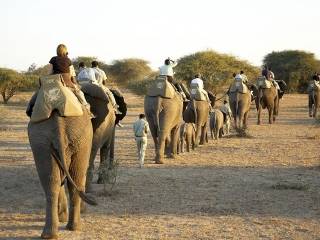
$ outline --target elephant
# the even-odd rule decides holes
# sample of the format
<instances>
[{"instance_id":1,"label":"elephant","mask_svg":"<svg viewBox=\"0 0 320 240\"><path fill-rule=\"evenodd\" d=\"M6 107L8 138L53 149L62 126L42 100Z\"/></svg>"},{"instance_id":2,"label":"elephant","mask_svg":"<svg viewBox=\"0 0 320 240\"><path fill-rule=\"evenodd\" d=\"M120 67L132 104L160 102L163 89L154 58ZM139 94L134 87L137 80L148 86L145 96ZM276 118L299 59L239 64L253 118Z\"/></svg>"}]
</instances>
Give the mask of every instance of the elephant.
<instances>
[{"instance_id":1,"label":"elephant","mask_svg":"<svg viewBox=\"0 0 320 240\"><path fill-rule=\"evenodd\" d=\"M210 109L214 106L216 97L210 92L208 92L208 95L210 102L206 101L200 101L193 99L190 101L186 108L183 112L183 120L187 123L195 123L196 129L195 146L202 145L206 143L204 142L208 142L207 129L208 125L208 121Z\"/></svg>"},{"instance_id":2,"label":"elephant","mask_svg":"<svg viewBox=\"0 0 320 240\"><path fill-rule=\"evenodd\" d=\"M81 88L84 93L86 100L90 104L92 113L97 117L92 119L93 135L92 145L87 174L86 188L86 192L92 191L91 183L93 178L94 166L94 161L97 153L100 148L100 161L98 183L104 183L104 176L103 172L104 170L112 167L112 165L114 154L114 145L115 131L116 117L115 110L111 103L100 87L94 84L86 83L88 84L82 84ZM121 120L122 118L125 116L121 116Z\"/></svg>"},{"instance_id":3,"label":"elephant","mask_svg":"<svg viewBox=\"0 0 320 240\"><path fill-rule=\"evenodd\" d=\"M235 128L242 129L244 126L246 129L247 125L248 116L249 112L251 103L251 95L250 91L248 91L244 93L238 92L240 91L230 92L229 90L229 102L232 113L232 115L234 120L234 124Z\"/></svg>"},{"instance_id":4,"label":"elephant","mask_svg":"<svg viewBox=\"0 0 320 240\"><path fill-rule=\"evenodd\" d=\"M170 152L169 156L174 157L177 152L177 148L179 133L179 129L182 122L182 113L183 103L181 95L175 91L173 98L166 98L159 96L145 96L144 103L144 109L146 117L149 124L151 135L152 135L155 147L155 163L160 164L164 163L164 155L166 144L166 142L170 142Z\"/></svg>"},{"instance_id":5,"label":"elephant","mask_svg":"<svg viewBox=\"0 0 320 240\"><path fill-rule=\"evenodd\" d=\"M223 113L218 109L214 109L210 114L210 127L211 137L213 140L213 134L216 140L217 140L223 136L224 118Z\"/></svg>"},{"instance_id":6,"label":"elephant","mask_svg":"<svg viewBox=\"0 0 320 240\"><path fill-rule=\"evenodd\" d=\"M258 112L258 119L257 124L260 125L261 123L261 110L267 108L268 110L269 120L269 124L270 124L274 123L277 115L278 115L279 105L279 95L278 91L274 85L272 84L270 88L253 88L254 95L256 96L255 99L256 108ZM257 91L256 89L258 89L258 93Z\"/></svg>"},{"instance_id":7,"label":"elephant","mask_svg":"<svg viewBox=\"0 0 320 240\"><path fill-rule=\"evenodd\" d=\"M317 115L317 110L320 105L320 88L318 87L313 87L310 89L308 89L308 100L309 112L309 116L315 118Z\"/></svg>"},{"instance_id":8,"label":"elephant","mask_svg":"<svg viewBox=\"0 0 320 240\"><path fill-rule=\"evenodd\" d=\"M81 228L80 223L80 198L89 204L96 205L95 200L90 198L84 191L87 171L93 136L93 130L89 113L83 106L83 116L73 117L61 117L55 109L49 119L39 122L29 122L28 127L28 135L36 166L40 181L46 197L46 212L45 225L41 237L45 239L52 239L58 237L58 225L59 221L66 221L67 213L66 198L63 184L67 179L67 185L69 192L69 214L67 226L67 230L78 230Z\"/></svg>"},{"instance_id":9,"label":"elephant","mask_svg":"<svg viewBox=\"0 0 320 240\"><path fill-rule=\"evenodd\" d=\"M195 127L194 123L183 123L180 128L180 134L179 138L178 151L179 153L183 153L184 152L184 148L186 145L186 151L189 152L190 152L190 144L192 148L193 151L195 148Z\"/></svg>"}]
</instances>

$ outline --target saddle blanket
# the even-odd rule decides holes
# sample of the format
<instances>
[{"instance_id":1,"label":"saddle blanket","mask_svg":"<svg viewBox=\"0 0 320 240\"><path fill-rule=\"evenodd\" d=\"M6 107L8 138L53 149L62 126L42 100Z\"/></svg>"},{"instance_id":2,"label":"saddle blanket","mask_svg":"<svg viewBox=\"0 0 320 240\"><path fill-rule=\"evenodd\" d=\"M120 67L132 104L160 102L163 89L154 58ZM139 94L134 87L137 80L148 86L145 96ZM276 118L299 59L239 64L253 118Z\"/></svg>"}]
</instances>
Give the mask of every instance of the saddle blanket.
<instances>
[{"instance_id":1,"label":"saddle blanket","mask_svg":"<svg viewBox=\"0 0 320 240\"><path fill-rule=\"evenodd\" d=\"M169 82L168 81L166 76L158 76L155 80L155 81L151 83L147 91L147 96L156 97L156 96L160 96L164 98L167 98L172 99L175 95L176 90L175 89L171 83Z\"/></svg>"},{"instance_id":2,"label":"saddle blanket","mask_svg":"<svg viewBox=\"0 0 320 240\"><path fill-rule=\"evenodd\" d=\"M264 76L260 76L257 80L257 87L260 88L271 88L272 84L272 82L266 79Z\"/></svg>"},{"instance_id":3,"label":"saddle blanket","mask_svg":"<svg viewBox=\"0 0 320 240\"><path fill-rule=\"evenodd\" d=\"M231 93L238 91L240 93L247 93L249 90L247 86L241 81L237 81L231 85L230 90Z\"/></svg>"},{"instance_id":4,"label":"saddle blanket","mask_svg":"<svg viewBox=\"0 0 320 240\"><path fill-rule=\"evenodd\" d=\"M81 116L83 113L81 104L78 99L69 87L64 86L62 76L58 74L40 77L41 86L38 92L38 94L33 110L31 117L31 122L38 122L49 118L53 110L58 110L59 114L66 117L75 116Z\"/></svg>"},{"instance_id":5,"label":"saddle blanket","mask_svg":"<svg viewBox=\"0 0 320 240\"><path fill-rule=\"evenodd\" d=\"M198 85L199 84L191 84L190 86L191 90L190 92L191 98L196 100L199 101L207 101L207 98L204 92L203 91L205 90L200 89Z\"/></svg>"}]
</instances>

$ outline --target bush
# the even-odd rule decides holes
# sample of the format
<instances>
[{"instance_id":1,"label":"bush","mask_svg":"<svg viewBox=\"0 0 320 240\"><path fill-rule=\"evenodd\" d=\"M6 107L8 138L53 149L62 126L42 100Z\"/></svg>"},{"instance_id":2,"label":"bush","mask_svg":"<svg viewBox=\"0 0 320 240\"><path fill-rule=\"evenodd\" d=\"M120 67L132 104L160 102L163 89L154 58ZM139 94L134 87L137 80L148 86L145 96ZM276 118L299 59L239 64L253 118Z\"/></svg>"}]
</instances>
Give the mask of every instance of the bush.
<instances>
[{"instance_id":1,"label":"bush","mask_svg":"<svg viewBox=\"0 0 320 240\"><path fill-rule=\"evenodd\" d=\"M0 93L3 99L3 104L7 104L10 98L15 95L18 90L23 86L23 75L13 70L4 68L0 68Z\"/></svg>"},{"instance_id":2,"label":"bush","mask_svg":"<svg viewBox=\"0 0 320 240\"><path fill-rule=\"evenodd\" d=\"M287 83L289 92L306 92L308 81L314 73L320 71L320 61L316 59L314 54L302 51L294 50L287 50L289 51L272 52L265 56L263 62L267 66L272 68L272 70L275 74L276 79L283 80Z\"/></svg>"},{"instance_id":3,"label":"bush","mask_svg":"<svg viewBox=\"0 0 320 240\"><path fill-rule=\"evenodd\" d=\"M205 88L211 91L218 92L225 88L229 87L229 86L233 80L232 73L239 73L242 69L248 77L249 80L255 81L259 73L259 69L249 64L248 62L237 59L236 57L225 54L220 54L214 51L202 51L189 55L185 56L179 59L177 67L175 69L175 77L179 80L186 81L187 85L189 85L189 83L194 77L195 73L200 73L204 82Z\"/></svg>"},{"instance_id":4,"label":"bush","mask_svg":"<svg viewBox=\"0 0 320 240\"><path fill-rule=\"evenodd\" d=\"M148 66L148 62L142 59L130 58L128 59L118 60L114 61L112 65L107 66L106 71L110 77L119 83L128 83L130 84L135 81L140 81L150 75L152 72L151 68Z\"/></svg>"}]
</instances>

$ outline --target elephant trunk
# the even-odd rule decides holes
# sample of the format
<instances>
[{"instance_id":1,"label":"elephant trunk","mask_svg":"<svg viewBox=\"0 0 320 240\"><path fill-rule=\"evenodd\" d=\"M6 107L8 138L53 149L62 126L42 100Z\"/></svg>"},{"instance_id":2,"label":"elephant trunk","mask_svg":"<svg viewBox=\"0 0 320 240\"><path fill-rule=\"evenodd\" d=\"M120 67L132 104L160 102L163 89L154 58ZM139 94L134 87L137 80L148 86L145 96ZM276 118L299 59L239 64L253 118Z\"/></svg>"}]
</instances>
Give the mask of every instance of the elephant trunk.
<instances>
[{"instance_id":1,"label":"elephant trunk","mask_svg":"<svg viewBox=\"0 0 320 240\"><path fill-rule=\"evenodd\" d=\"M59 122L57 122L58 129L58 145L56 149L52 144L51 147L51 152L58 165L65 175L70 184L71 184L79 195L82 200L91 205L97 205L97 203L94 198L91 197L87 195L84 191L80 190L71 177L67 166L63 151L62 150L66 144L64 140L62 131Z\"/></svg>"}]
</instances>

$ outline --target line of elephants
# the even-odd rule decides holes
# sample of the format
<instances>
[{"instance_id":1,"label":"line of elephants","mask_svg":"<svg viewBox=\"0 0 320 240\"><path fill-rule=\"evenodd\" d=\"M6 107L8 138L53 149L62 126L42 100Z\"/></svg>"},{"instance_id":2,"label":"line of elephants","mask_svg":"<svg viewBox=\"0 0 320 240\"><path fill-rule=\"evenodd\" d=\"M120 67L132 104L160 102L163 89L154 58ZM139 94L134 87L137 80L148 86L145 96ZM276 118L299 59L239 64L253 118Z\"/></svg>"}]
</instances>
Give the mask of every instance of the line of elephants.
<instances>
[{"instance_id":1,"label":"line of elephants","mask_svg":"<svg viewBox=\"0 0 320 240\"><path fill-rule=\"evenodd\" d=\"M96 91L100 91L94 84L81 87L87 100L91 104L91 109L96 118L91 119L86 110L83 116L77 117L60 117L57 112L53 112L49 119L38 123L28 122L28 135L37 170L46 198L46 213L45 224L41 237L45 239L53 239L58 238L58 230L59 222L67 222L66 229L71 230L80 230L80 218L81 200L95 206L95 200L88 193L91 189L91 183L93 178L94 162L97 152L100 148L100 168L106 168L110 167L114 157L115 124L124 118L127 112L126 104L122 104L121 115L117 117L112 106L107 100L99 97ZM168 155L173 158L176 153L179 128L183 121L195 123L195 145L207 143L207 132L209 112L209 102L192 100L187 104L183 102L181 97L178 93L171 99L145 96L144 105L145 114L150 127L155 146L155 163L163 163L166 146ZM229 101L234 121L234 126L240 128L247 126L248 113L250 109L251 102L255 101L258 114L258 124L261 124L261 109L267 108L269 113L269 124L273 123L278 113L280 97L275 87L260 90L253 85L249 87L253 93L254 98L249 91L245 93L235 92L229 94ZM125 103L123 96L116 92L116 100ZM69 208L67 202L64 185L69 189ZM214 94L209 94L211 105L215 105L215 98ZM97 182L101 183L103 179L100 175ZM318 100L319 92L317 92L315 100Z\"/></svg>"}]
</instances>

